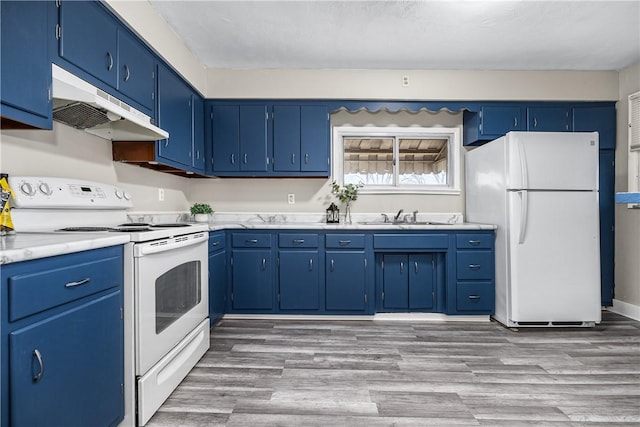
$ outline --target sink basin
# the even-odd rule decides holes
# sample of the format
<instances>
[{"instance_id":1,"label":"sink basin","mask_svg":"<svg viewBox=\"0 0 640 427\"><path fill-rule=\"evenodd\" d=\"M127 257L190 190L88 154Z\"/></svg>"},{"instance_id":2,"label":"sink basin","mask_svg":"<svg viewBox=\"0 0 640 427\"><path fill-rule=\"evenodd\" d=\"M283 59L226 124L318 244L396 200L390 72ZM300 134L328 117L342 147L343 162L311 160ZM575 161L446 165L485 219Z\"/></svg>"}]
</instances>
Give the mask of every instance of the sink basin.
<instances>
[{"instance_id":1,"label":"sink basin","mask_svg":"<svg viewBox=\"0 0 640 427\"><path fill-rule=\"evenodd\" d=\"M382 220L377 220L375 221L366 221L360 222L360 224L367 225L395 225L399 226L406 225L404 226L417 225L452 225L452 224L445 222L428 221L406 222L386 222Z\"/></svg>"}]
</instances>

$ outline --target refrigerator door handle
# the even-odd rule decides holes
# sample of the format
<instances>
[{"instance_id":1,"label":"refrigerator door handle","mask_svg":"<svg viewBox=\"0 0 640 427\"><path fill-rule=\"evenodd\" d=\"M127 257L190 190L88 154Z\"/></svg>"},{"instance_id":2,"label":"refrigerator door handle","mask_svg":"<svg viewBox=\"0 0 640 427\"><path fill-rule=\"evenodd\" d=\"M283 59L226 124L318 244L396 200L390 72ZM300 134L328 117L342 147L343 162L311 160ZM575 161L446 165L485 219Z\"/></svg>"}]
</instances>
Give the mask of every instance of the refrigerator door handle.
<instances>
[{"instance_id":1,"label":"refrigerator door handle","mask_svg":"<svg viewBox=\"0 0 640 427\"><path fill-rule=\"evenodd\" d=\"M528 217L528 191L518 191L521 201L520 222L518 237L518 243L523 244L525 239Z\"/></svg>"},{"instance_id":2,"label":"refrigerator door handle","mask_svg":"<svg viewBox=\"0 0 640 427\"><path fill-rule=\"evenodd\" d=\"M525 148L521 140L518 140L517 147L520 166L521 182L521 188L525 189L529 189L528 180L528 170L526 154Z\"/></svg>"}]
</instances>

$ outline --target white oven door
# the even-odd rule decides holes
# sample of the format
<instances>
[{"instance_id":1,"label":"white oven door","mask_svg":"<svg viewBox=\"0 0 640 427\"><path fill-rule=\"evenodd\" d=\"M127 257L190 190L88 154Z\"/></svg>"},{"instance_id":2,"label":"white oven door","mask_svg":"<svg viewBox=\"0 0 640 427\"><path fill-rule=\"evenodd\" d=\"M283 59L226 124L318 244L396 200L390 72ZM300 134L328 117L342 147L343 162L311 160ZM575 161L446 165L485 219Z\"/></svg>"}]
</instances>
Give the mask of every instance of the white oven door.
<instances>
[{"instance_id":1,"label":"white oven door","mask_svg":"<svg viewBox=\"0 0 640 427\"><path fill-rule=\"evenodd\" d=\"M134 244L135 290L135 321L136 375L142 376L155 364L170 351L208 316L208 233L205 232L148 242Z\"/></svg>"}]
</instances>

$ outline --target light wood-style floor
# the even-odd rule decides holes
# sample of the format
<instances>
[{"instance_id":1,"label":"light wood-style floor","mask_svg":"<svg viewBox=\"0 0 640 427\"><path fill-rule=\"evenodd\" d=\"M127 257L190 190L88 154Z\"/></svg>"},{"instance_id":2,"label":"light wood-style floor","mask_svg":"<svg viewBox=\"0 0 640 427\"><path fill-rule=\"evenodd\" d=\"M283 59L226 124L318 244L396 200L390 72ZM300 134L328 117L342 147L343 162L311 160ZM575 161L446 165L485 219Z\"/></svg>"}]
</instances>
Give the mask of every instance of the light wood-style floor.
<instances>
[{"instance_id":1,"label":"light wood-style floor","mask_svg":"<svg viewBox=\"0 0 640 427\"><path fill-rule=\"evenodd\" d=\"M223 320L212 330L210 350L165 403L147 425L153 427L204 426L373 426L543 426L640 425L640 322L603 311L603 322L592 329L521 329L516 332L495 323L434 323L361 321Z\"/></svg>"}]
</instances>

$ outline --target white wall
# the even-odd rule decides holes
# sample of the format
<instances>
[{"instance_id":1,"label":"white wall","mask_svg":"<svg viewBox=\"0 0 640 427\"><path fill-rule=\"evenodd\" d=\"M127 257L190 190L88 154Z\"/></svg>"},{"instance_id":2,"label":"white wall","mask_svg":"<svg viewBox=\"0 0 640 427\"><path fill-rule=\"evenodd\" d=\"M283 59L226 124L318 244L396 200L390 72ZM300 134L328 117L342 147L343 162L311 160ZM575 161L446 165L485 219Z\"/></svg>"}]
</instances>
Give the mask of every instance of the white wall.
<instances>
[{"instance_id":1,"label":"white wall","mask_svg":"<svg viewBox=\"0 0 640 427\"><path fill-rule=\"evenodd\" d=\"M627 208L626 205L618 204L615 209L615 221L616 225L615 238L615 299L636 306L640 306L640 210ZM617 118L616 175L615 180L616 192L627 191L628 183L628 100L627 96L640 90L640 64L636 64L621 71L619 75L619 101L617 105Z\"/></svg>"}]
</instances>

